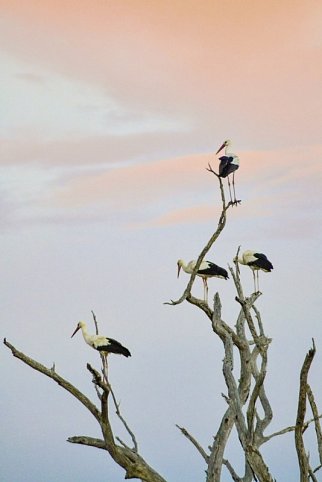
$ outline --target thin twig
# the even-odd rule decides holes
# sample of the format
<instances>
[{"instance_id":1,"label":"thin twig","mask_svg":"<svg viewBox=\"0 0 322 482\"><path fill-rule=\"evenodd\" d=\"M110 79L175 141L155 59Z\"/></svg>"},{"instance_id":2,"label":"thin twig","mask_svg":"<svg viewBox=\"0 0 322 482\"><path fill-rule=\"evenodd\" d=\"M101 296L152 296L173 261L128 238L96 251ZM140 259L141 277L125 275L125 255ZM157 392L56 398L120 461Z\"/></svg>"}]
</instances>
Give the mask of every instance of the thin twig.
<instances>
[{"instance_id":1,"label":"thin twig","mask_svg":"<svg viewBox=\"0 0 322 482\"><path fill-rule=\"evenodd\" d=\"M180 426L176 424L176 426L181 432L195 447L207 463L208 463L209 459L209 456L197 441L184 427L180 427Z\"/></svg>"},{"instance_id":2,"label":"thin twig","mask_svg":"<svg viewBox=\"0 0 322 482\"><path fill-rule=\"evenodd\" d=\"M135 436L133 432L130 428L128 424L122 415L120 411L120 405L117 401L113 390L109 382L109 387L110 391L116 411L116 413L119 418L123 424L126 430L130 436L132 440L133 444L133 450L138 453L138 444Z\"/></svg>"},{"instance_id":3,"label":"thin twig","mask_svg":"<svg viewBox=\"0 0 322 482\"><path fill-rule=\"evenodd\" d=\"M296 425L293 425L280 430L271 434L271 435L263 437L266 439L264 441L266 442L273 438L274 437L286 434L287 433L294 431L296 429ZM315 421L316 420L315 416L314 418L312 418L303 423L303 431L305 431L309 425ZM321 414L316 418L320 419L322 418L322 414Z\"/></svg>"},{"instance_id":4,"label":"thin twig","mask_svg":"<svg viewBox=\"0 0 322 482\"><path fill-rule=\"evenodd\" d=\"M92 314L95 327L96 335L98 335L99 334L98 325L97 319L95 314L93 310L91 310L91 312Z\"/></svg>"},{"instance_id":5,"label":"thin twig","mask_svg":"<svg viewBox=\"0 0 322 482\"><path fill-rule=\"evenodd\" d=\"M231 476L234 482L242 482L242 478L239 477L228 460L227 459L223 459L223 463L226 467L230 473Z\"/></svg>"}]
</instances>

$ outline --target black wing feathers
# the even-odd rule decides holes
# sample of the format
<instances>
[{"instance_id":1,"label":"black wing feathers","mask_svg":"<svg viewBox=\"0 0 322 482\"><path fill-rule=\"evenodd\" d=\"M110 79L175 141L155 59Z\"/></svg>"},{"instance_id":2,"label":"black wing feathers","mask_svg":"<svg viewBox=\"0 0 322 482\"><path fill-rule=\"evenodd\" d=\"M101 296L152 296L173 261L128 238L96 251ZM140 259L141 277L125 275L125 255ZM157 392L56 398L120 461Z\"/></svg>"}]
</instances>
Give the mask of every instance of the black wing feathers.
<instances>
[{"instance_id":1,"label":"black wing feathers","mask_svg":"<svg viewBox=\"0 0 322 482\"><path fill-rule=\"evenodd\" d=\"M220 159L219 172L219 176L224 178L226 177L233 172L238 169L238 165L232 163L234 159L232 156L222 156L218 159Z\"/></svg>"},{"instance_id":2,"label":"black wing feathers","mask_svg":"<svg viewBox=\"0 0 322 482\"><path fill-rule=\"evenodd\" d=\"M228 273L225 269L220 267L214 263L208 262L208 268L198 270L198 274L203 274L207 275L212 276L222 277L226 279L228 278Z\"/></svg>"},{"instance_id":3,"label":"black wing feathers","mask_svg":"<svg viewBox=\"0 0 322 482\"><path fill-rule=\"evenodd\" d=\"M270 271L273 269L273 265L272 264L267 258L265 254L261 253L254 253L254 257L258 258L257 259L257 260L250 263L248 264L256 266L261 269L266 271Z\"/></svg>"},{"instance_id":4,"label":"black wing feathers","mask_svg":"<svg viewBox=\"0 0 322 482\"><path fill-rule=\"evenodd\" d=\"M132 356L131 355L130 351L119 342L117 340L110 338L108 338L108 343L105 345L98 346L97 349L99 351L117 354L120 354L126 357Z\"/></svg>"}]
</instances>

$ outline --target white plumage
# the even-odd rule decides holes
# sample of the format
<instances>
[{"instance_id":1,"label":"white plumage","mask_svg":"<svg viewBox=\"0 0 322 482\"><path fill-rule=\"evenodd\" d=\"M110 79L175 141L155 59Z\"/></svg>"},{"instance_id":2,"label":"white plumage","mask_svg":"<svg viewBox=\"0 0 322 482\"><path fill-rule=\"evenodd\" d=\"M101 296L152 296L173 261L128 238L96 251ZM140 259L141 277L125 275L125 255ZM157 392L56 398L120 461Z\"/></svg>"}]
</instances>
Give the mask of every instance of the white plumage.
<instances>
[{"instance_id":1,"label":"white plumage","mask_svg":"<svg viewBox=\"0 0 322 482\"><path fill-rule=\"evenodd\" d=\"M202 261L196 274L202 278L204 286L204 299L207 303L208 299L208 288L207 279L213 277L228 279L228 274L225 269L220 267L214 263L209 261ZM183 259L179 259L177 263L178 268L178 272L177 276L179 277L180 272L181 268L188 274L192 274L196 265L197 261L193 260L186 264Z\"/></svg>"},{"instance_id":2,"label":"white plumage","mask_svg":"<svg viewBox=\"0 0 322 482\"><path fill-rule=\"evenodd\" d=\"M273 267L272 263L270 262L265 254L250 250L247 250L237 259L240 264L246 265L250 267L253 273L254 287L255 292L259 292L259 278L258 274L260 270L266 272L272 271ZM256 284L256 279L257 281L257 287Z\"/></svg>"},{"instance_id":3,"label":"white plumage","mask_svg":"<svg viewBox=\"0 0 322 482\"><path fill-rule=\"evenodd\" d=\"M101 335L90 335L87 330L87 326L84 321L80 321L77 326L71 337L73 337L79 329L81 329L83 337L86 343L93 348L97 350L101 353L106 357L110 353L121 354L127 357L131 356L130 351L120 343L114 339Z\"/></svg>"}]
</instances>

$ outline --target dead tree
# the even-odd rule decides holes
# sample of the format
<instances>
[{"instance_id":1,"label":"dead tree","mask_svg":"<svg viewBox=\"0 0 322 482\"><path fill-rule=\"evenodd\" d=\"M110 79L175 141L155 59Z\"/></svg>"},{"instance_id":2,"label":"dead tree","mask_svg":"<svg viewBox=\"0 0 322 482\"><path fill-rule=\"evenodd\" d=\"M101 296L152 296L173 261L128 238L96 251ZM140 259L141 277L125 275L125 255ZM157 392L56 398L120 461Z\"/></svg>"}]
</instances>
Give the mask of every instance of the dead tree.
<instances>
[{"instance_id":1,"label":"dead tree","mask_svg":"<svg viewBox=\"0 0 322 482\"><path fill-rule=\"evenodd\" d=\"M177 426L183 434L194 446L204 460L206 468L206 482L220 482L223 467L234 482L274 482L274 477L265 461L261 451L262 445L275 437L291 431L295 432L295 442L299 464L301 482L317 481L315 474L322 466L322 434L319 415L312 391L307 380L310 367L315 354L315 344L307 354L301 371L297 419L294 426L286 427L275 433L266 434L274 413L265 389L269 347L272 340L266 335L261 315L255 304L261 293L253 293L249 296L245 296L241 282L238 261L238 249L234 266L229 266L236 293L235 300L239 307L239 314L234 325L223 320L222 316L220 295L216 293L212 308L204 301L193 296L192 291L197 271L205 256L217 240L225 227L228 210L236 204L230 202L226 204L222 180L209 165L207 170L216 176L219 182L222 206L217 228L199 254L195 268L181 297L166 304L177 305L185 301L203 311L212 331L222 341L224 356L222 369L227 391L223 396L228 405L211 444L206 450L186 428ZM126 479L137 479L147 482L165 482L165 479L150 466L139 453L137 440L121 412L108 378L107 367L102 364L102 372L98 371L88 364L87 368L91 375L98 400L98 406L55 371L55 367L48 368L19 351L5 339L4 344L11 350L12 354L32 368L47 376L66 390L89 410L99 425L102 433L101 440L84 435L67 438L70 443L86 445L106 450L115 462L124 469ZM236 429L244 459L244 474L238 475L233 461L225 459L225 451L233 429ZM303 435L308 426L314 422L320 463L314 470L310 464L309 457L305 449ZM110 401L133 443L131 447L114 435L109 415ZM310 404L313 416L310 420L305 421L306 405L307 399ZM93 312L94 321L98 332L96 318Z\"/></svg>"},{"instance_id":2,"label":"dead tree","mask_svg":"<svg viewBox=\"0 0 322 482\"><path fill-rule=\"evenodd\" d=\"M92 380L100 403L98 407L86 396L68 381L62 377L56 372L54 367L48 368L19 351L4 338L4 343L11 351L13 355L35 370L49 377L73 396L90 412L99 424L102 434L102 438L100 439L84 435L69 437L67 442L84 445L106 450L115 462L125 470L125 479L139 479L146 482L165 482L165 479L152 468L148 464L138 452L138 447L135 436L122 416L114 394L110 384L105 379L106 373L102 374L97 371L89 364L86 365L93 378ZM116 412L132 440L133 446L129 447L125 442L114 436L109 416L109 409L108 402L111 394L116 410Z\"/></svg>"},{"instance_id":3,"label":"dead tree","mask_svg":"<svg viewBox=\"0 0 322 482\"><path fill-rule=\"evenodd\" d=\"M222 180L209 164L207 170L218 178L221 193L222 209L217 228L199 255L194 271L182 296L177 301L171 301L170 305L177 305L186 301L203 311L210 322L212 330L222 341L224 350L223 373L228 393L223 395L228 407L224 414L212 444L205 450L186 428L178 426L182 433L196 448L205 461L207 468L206 482L220 482L223 466L227 469L234 482L249 482L253 480L261 482L271 482L275 480L260 451L261 446L274 437L294 430L301 477L301 482L316 480L314 473L322 467L322 435L319 416L312 391L307 383L307 375L315 353L315 346L309 352L302 367L297 419L296 425L272 434L265 434L274 415L265 388L269 346L272 340L265 333L261 315L255 304L261 293L254 293L247 297L244 294L240 278L238 259L239 248L234 259L235 266L229 268L235 286L236 294L235 300L241 306L234 328L222 319L219 293L215 294L213 307L192 295L192 289L196 274L203 259L216 241L225 227L228 209L234 206L232 202L226 203ZM244 474L238 475L232 463L223 456L232 430L235 426L244 458ZM305 451L302 434L314 420L320 461L320 465L313 470L309 464L309 458ZM304 422L306 398L310 401L313 419ZM234 357L236 353L238 357L238 372L234 367Z\"/></svg>"}]
</instances>

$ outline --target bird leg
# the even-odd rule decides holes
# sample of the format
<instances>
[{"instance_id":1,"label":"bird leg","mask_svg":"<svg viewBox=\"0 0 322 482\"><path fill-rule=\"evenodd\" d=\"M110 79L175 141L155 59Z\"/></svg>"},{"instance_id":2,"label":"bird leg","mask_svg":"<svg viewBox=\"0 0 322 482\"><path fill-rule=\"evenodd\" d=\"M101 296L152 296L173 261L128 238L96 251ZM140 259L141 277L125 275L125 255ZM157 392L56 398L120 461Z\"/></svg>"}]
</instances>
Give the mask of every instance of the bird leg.
<instances>
[{"instance_id":1,"label":"bird leg","mask_svg":"<svg viewBox=\"0 0 322 482\"><path fill-rule=\"evenodd\" d=\"M204 300L207 304L208 302L208 291L207 278L201 278L203 279L204 289Z\"/></svg>"},{"instance_id":2,"label":"bird leg","mask_svg":"<svg viewBox=\"0 0 322 482\"><path fill-rule=\"evenodd\" d=\"M104 352L104 354L102 354L102 358L103 372L103 376L104 380L108 385L108 367L107 356Z\"/></svg>"},{"instance_id":3,"label":"bird leg","mask_svg":"<svg viewBox=\"0 0 322 482\"><path fill-rule=\"evenodd\" d=\"M235 191L235 186L234 177L234 173L233 171L232 182L233 187L234 199L234 204L238 205L237 204L237 201Z\"/></svg>"},{"instance_id":4,"label":"bird leg","mask_svg":"<svg viewBox=\"0 0 322 482\"><path fill-rule=\"evenodd\" d=\"M254 293L258 292L256 290L256 277L255 270L252 270L253 275L254 287Z\"/></svg>"},{"instance_id":5,"label":"bird leg","mask_svg":"<svg viewBox=\"0 0 322 482\"><path fill-rule=\"evenodd\" d=\"M229 175L227 178L229 190L230 200L231 204L233 204L231 190L231 184L229 179Z\"/></svg>"},{"instance_id":6,"label":"bird leg","mask_svg":"<svg viewBox=\"0 0 322 482\"><path fill-rule=\"evenodd\" d=\"M257 278L257 292L260 292L259 285L259 271L258 269L256 274Z\"/></svg>"}]
</instances>

